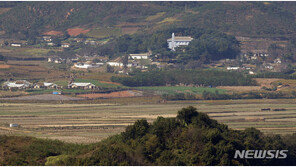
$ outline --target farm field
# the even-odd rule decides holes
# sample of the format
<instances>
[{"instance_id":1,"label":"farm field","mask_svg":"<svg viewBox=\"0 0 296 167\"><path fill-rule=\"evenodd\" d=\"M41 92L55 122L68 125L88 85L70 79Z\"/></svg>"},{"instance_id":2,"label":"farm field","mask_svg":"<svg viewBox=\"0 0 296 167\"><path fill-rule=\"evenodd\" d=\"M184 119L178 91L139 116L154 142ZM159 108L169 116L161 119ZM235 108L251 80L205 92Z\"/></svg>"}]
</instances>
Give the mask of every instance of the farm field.
<instances>
[{"instance_id":1,"label":"farm field","mask_svg":"<svg viewBox=\"0 0 296 167\"><path fill-rule=\"evenodd\" d=\"M215 93L215 91L218 91L220 93L224 93L227 91L223 89L212 88L202 87L194 87L176 86L155 86L153 87L135 87L139 90L147 90L156 91L157 94L161 94L166 93L170 94L179 93L185 93L202 94L204 90L205 91L213 93Z\"/></svg>"},{"instance_id":2,"label":"farm field","mask_svg":"<svg viewBox=\"0 0 296 167\"><path fill-rule=\"evenodd\" d=\"M127 91L122 91L107 93L100 93L84 94L78 95L78 97L91 98L89 99L96 98L114 98L129 97L142 96L142 92L138 91L134 91L131 90Z\"/></svg>"},{"instance_id":3,"label":"farm field","mask_svg":"<svg viewBox=\"0 0 296 167\"><path fill-rule=\"evenodd\" d=\"M212 118L226 124L231 128L236 129L244 129L248 127L255 127L265 133L272 134L290 134L296 132L296 104L294 99L262 99L260 100L224 100L202 101L169 101L163 104L133 104L125 105L113 102L97 104L80 104L76 103L72 104L31 103L4 103L0 104L0 134L15 135L26 135L44 138L57 139L68 142L83 143L89 143L96 142L115 134L122 132L127 125L133 124L136 120L144 118L151 122L159 116L168 117L175 117L177 113L181 108L191 105L197 108L199 112L205 112ZM9 123L16 123L21 126L17 128L9 128ZM270 111L261 111L262 108L270 108ZM283 111L272 111L275 109L286 109Z\"/></svg>"}]
</instances>

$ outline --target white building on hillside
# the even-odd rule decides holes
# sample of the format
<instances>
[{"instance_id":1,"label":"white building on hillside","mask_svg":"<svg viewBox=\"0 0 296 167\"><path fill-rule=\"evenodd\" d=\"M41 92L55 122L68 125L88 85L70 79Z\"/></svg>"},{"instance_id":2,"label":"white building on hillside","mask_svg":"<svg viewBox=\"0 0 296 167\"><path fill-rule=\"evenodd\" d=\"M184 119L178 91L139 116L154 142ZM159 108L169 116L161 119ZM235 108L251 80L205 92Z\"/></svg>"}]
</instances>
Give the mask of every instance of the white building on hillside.
<instances>
[{"instance_id":1,"label":"white building on hillside","mask_svg":"<svg viewBox=\"0 0 296 167\"><path fill-rule=\"evenodd\" d=\"M240 69L240 67L227 67L227 70L236 70Z\"/></svg>"},{"instance_id":2,"label":"white building on hillside","mask_svg":"<svg viewBox=\"0 0 296 167\"><path fill-rule=\"evenodd\" d=\"M22 89L29 88L32 84L29 82L25 80L17 80L19 81L9 82L11 81L4 82L2 87L4 88L13 89Z\"/></svg>"},{"instance_id":3,"label":"white building on hillside","mask_svg":"<svg viewBox=\"0 0 296 167\"><path fill-rule=\"evenodd\" d=\"M81 64L82 63L78 63L73 65L75 66L73 67L84 69L92 68L93 66L90 64L85 64L87 63Z\"/></svg>"},{"instance_id":4,"label":"white building on hillside","mask_svg":"<svg viewBox=\"0 0 296 167\"><path fill-rule=\"evenodd\" d=\"M21 47L23 45L20 43L11 43L11 46L14 47Z\"/></svg>"},{"instance_id":5,"label":"white building on hillside","mask_svg":"<svg viewBox=\"0 0 296 167\"><path fill-rule=\"evenodd\" d=\"M188 36L176 36L176 38L173 32L172 34L172 38L171 38L167 40L168 44L168 47L173 51L175 51L175 48L181 46L188 46L189 44L193 39L192 37Z\"/></svg>"},{"instance_id":6,"label":"white building on hillside","mask_svg":"<svg viewBox=\"0 0 296 167\"><path fill-rule=\"evenodd\" d=\"M68 88L72 88L87 89L94 89L96 86L94 84L90 83L72 83L68 85Z\"/></svg>"},{"instance_id":7,"label":"white building on hillside","mask_svg":"<svg viewBox=\"0 0 296 167\"><path fill-rule=\"evenodd\" d=\"M90 64L86 63L78 63L74 64L75 69L76 68L85 69L93 68L97 68L105 64L103 63Z\"/></svg>"},{"instance_id":8,"label":"white building on hillside","mask_svg":"<svg viewBox=\"0 0 296 167\"><path fill-rule=\"evenodd\" d=\"M113 67L122 67L123 65L123 63L119 62L107 62L107 64Z\"/></svg>"},{"instance_id":9,"label":"white building on hillside","mask_svg":"<svg viewBox=\"0 0 296 167\"><path fill-rule=\"evenodd\" d=\"M132 59L136 60L137 59L148 59L148 58L150 55L149 51L148 53L133 54L130 54L129 58Z\"/></svg>"}]
</instances>

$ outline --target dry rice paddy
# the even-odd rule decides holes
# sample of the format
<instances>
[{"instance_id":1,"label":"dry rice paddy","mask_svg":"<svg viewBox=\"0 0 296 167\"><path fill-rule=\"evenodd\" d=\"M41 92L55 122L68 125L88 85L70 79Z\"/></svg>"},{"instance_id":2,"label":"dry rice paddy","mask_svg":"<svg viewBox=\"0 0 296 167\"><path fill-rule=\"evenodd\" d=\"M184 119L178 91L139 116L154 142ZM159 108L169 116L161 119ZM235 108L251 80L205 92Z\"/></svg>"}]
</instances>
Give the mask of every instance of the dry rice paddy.
<instances>
[{"instance_id":1,"label":"dry rice paddy","mask_svg":"<svg viewBox=\"0 0 296 167\"><path fill-rule=\"evenodd\" d=\"M136 120L144 118L151 122L159 116L168 117L176 117L177 111L184 107L191 105L199 109L198 111L207 113L210 117L228 125L232 129L244 129L250 127L255 127L266 133L281 134L296 133L296 101L292 99L278 99L270 100L264 99L262 100L236 100L206 101L176 102L169 102L165 104L145 104L141 105L137 104L129 105L103 104L60 104L38 103L4 103L0 104L0 134L25 135L62 140L67 142L88 143L99 141L111 135L117 134L123 131L126 126L133 124ZM9 123L16 123L21 126L17 128L9 128ZM281 108L287 109L284 111L274 111L272 110ZM272 111L261 111L262 108L270 108Z\"/></svg>"}]
</instances>

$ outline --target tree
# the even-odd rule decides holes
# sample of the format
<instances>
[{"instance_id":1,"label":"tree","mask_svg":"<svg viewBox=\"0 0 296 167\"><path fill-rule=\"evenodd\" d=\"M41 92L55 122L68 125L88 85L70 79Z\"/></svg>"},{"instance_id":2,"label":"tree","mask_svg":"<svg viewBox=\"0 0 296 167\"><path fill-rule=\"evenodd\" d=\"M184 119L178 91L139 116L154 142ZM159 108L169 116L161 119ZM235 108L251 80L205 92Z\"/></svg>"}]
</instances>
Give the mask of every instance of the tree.
<instances>
[{"instance_id":1,"label":"tree","mask_svg":"<svg viewBox=\"0 0 296 167\"><path fill-rule=\"evenodd\" d=\"M148 131L150 126L148 122L146 121L148 120L142 119L137 121L133 124L135 125L129 126L127 127L125 132L122 133L123 137L126 139L132 139L130 138L134 139L136 138L143 137Z\"/></svg>"},{"instance_id":2,"label":"tree","mask_svg":"<svg viewBox=\"0 0 296 167\"><path fill-rule=\"evenodd\" d=\"M113 67L108 64L107 64L106 68L106 72L109 73L113 73L114 71L114 67Z\"/></svg>"},{"instance_id":3,"label":"tree","mask_svg":"<svg viewBox=\"0 0 296 167\"><path fill-rule=\"evenodd\" d=\"M6 56L5 58L1 53L0 56L0 61L5 61L6 60Z\"/></svg>"},{"instance_id":4,"label":"tree","mask_svg":"<svg viewBox=\"0 0 296 167\"><path fill-rule=\"evenodd\" d=\"M191 123L192 118L198 116L198 114L197 109L192 106L189 106L189 107L181 109L182 110L178 111L177 119L184 123L185 123L186 126L188 124Z\"/></svg>"},{"instance_id":5,"label":"tree","mask_svg":"<svg viewBox=\"0 0 296 167\"><path fill-rule=\"evenodd\" d=\"M123 57L122 61L124 68L127 68L128 62L128 56L129 58L128 54L125 54Z\"/></svg>"}]
</instances>

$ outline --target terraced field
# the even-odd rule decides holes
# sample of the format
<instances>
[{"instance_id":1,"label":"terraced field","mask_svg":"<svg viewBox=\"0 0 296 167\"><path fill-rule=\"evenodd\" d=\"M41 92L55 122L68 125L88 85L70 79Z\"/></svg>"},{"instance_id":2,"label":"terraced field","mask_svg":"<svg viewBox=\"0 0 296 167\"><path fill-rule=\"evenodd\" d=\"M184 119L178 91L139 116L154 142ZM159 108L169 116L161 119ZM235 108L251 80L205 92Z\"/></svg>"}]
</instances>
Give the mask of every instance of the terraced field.
<instances>
[{"instance_id":1,"label":"terraced field","mask_svg":"<svg viewBox=\"0 0 296 167\"><path fill-rule=\"evenodd\" d=\"M168 117L176 117L177 111L184 107L191 105L198 108L198 111L207 113L210 117L228 125L232 129L244 129L248 127L255 127L266 133L281 134L296 133L296 101L292 99L263 99L261 100L226 100L204 101L185 101L168 102L164 104L141 104L122 105L118 103L86 104L60 104L38 103L4 103L0 104L0 134L27 135L45 138L58 139L68 142L89 143L98 141L114 134L122 132L126 126L131 124L138 119L146 118L150 123L159 116ZM9 128L9 123L16 123L21 126L17 128ZM262 108L270 108L270 111L261 111ZM286 109L283 111L272 111L275 109Z\"/></svg>"}]
</instances>

